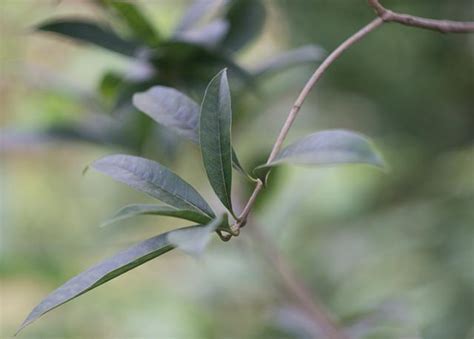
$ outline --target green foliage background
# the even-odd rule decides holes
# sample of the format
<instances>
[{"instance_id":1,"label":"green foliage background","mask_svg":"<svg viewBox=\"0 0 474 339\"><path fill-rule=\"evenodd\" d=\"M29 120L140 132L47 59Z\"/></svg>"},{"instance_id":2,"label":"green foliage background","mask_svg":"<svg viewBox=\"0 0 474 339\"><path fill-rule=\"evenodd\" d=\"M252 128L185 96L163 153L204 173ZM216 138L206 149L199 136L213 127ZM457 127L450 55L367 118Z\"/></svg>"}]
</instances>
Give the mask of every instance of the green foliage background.
<instances>
[{"instance_id":1,"label":"green foliage background","mask_svg":"<svg viewBox=\"0 0 474 339\"><path fill-rule=\"evenodd\" d=\"M368 36L334 64L305 104L289 136L289 142L310 132L328 128L349 128L373 137L392 169L386 174L364 167L310 169L283 167L273 172L269 188L261 195L254 215L332 312L360 338L471 338L474 333L474 208L474 101L474 36L446 35L389 24ZM276 277L245 228L241 237L227 244L215 240L202 259L196 260L177 252L165 255L56 310L21 334L26 338L119 338L308 338L307 322L282 295ZM84 166L104 154L114 153L118 148L67 142L14 148L1 152L1 295L1 337L11 335L32 307L51 290L94 263L139 240L184 224L168 218L145 217L98 229L98 225L124 204L151 201L96 173L80 174ZM89 2L61 1L6 1L0 3L1 65L1 123L3 128L20 127L33 130L55 122L79 120L92 110L99 79L105 70L124 70L129 64L124 58L97 48L82 46L45 34L31 33L30 27L47 19L71 14L100 19L100 15ZM314 42L329 51L374 16L364 1L266 0L268 15L263 34L237 56L244 65L252 66L280 51ZM303 66L274 76L262 83L261 95L244 94L233 101L235 120L232 137L241 161L249 167L264 160L295 97L315 66ZM209 197L213 196L205 178L198 148L166 136L148 141L141 151L172 168ZM387 7L429 17L472 20L472 1L386 1ZM169 34L189 2L161 0L139 2L164 35ZM252 187L235 175L235 202ZM161 148L168 140L171 148Z\"/></svg>"}]
</instances>

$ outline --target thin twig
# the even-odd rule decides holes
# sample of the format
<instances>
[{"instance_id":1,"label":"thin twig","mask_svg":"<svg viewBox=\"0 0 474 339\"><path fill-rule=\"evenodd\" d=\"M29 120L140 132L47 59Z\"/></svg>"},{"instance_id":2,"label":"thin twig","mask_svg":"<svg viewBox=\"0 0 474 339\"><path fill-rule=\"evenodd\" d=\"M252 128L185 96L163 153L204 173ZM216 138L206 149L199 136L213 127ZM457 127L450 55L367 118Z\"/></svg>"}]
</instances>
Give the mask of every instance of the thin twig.
<instances>
[{"instance_id":1,"label":"thin twig","mask_svg":"<svg viewBox=\"0 0 474 339\"><path fill-rule=\"evenodd\" d=\"M382 18L378 17L365 26L346 40L333 51L319 66L305 85L292 107L284 124L275 142L267 161L267 164L271 163L279 152L286 137L302 105L312 89L332 63L337 60L340 55L351 46L357 42L370 32L380 26L383 22ZM263 182L258 180L253 192L244 209L240 216L237 225L239 228L246 224L246 220L255 202L258 195L263 188Z\"/></svg>"},{"instance_id":2,"label":"thin twig","mask_svg":"<svg viewBox=\"0 0 474 339\"><path fill-rule=\"evenodd\" d=\"M368 0L369 4L379 16L346 40L331 53L315 71L304 87L293 105L283 126L274 144L271 152L267 160L267 164L271 163L279 152L286 137L302 105L312 89L332 63L336 61L342 53L385 22L397 22L404 25L440 31L444 33L451 32L455 33L468 32L474 32L474 22L458 22L446 20L434 20L393 12L383 7L378 0ZM266 253L268 258L282 278L282 283L289 294L305 309L327 338L334 339L343 339L347 337L344 333L330 317L324 307L306 287L302 281L295 275L290 266L272 242L268 239L255 227L254 232ZM233 227L234 231L244 226L259 194L265 185L258 179L254 190Z\"/></svg>"},{"instance_id":3,"label":"thin twig","mask_svg":"<svg viewBox=\"0 0 474 339\"><path fill-rule=\"evenodd\" d=\"M323 338L332 339L346 339L347 337L330 316L324 305L320 303L317 297L306 287L304 283L292 269L291 266L284 257L280 254L279 250L275 245L263 232L260 225L253 222L251 227L252 237L259 243L259 247L263 250L266 258L281 277L279 281L289 297L295 301L301 308L314 322L316 326L321 332Z\"/></svg>"},{"instance_id":4,"label":"thin twig","mask_svg":"<svg viewBox=\"0 0 474 339\"><path fill-rule=\"evenodd\" d=\"M466 22L446 20L437 20L414 16L395 12L385 8L380 2L379 0L368 0L369 5L373 8L379 17L385 22L396 22L403 25L438 31L444 33L465 33L474 32L474 22L470 21Z\"/></svg>"},{"instance_id":5,"label":"thin twig","mask_svg":"<svg viewBox=\"0 0 474 339\"><path fill-rule=\"evenodd\" d=\"M345 335L332 320L322 305L314 300L314 296L309 291L293 272L288 264L280 254L274 244L256 230L258 241L262 243L268 257L281 276L283 284L288 291L308 313L328 339L345 339ZM267 160L267 164L271 162L279 151L301 107L311 90L331 64L347 49L383 23L382 19L378 17L346 40L330 54L316 70L304 87L293 105L273 147L272 151ZM243 227L246 223L250 212L255 202L258 195L264 186L262 181L258 180L253 192L246 204L234 227L238 228Z\"/></svg>"}]
</instances>

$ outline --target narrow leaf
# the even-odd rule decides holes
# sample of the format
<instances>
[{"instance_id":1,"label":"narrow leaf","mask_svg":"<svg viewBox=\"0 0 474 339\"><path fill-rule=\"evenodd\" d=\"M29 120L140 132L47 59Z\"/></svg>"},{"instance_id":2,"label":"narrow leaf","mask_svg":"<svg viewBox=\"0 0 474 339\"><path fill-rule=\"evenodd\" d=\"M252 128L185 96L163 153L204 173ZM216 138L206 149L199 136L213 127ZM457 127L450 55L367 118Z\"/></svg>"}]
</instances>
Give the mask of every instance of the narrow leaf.
<instances>
[{"instance_id":1,"label":"narrow leaf","mask_svg":"<svg viewBox=\"0 0 474 339\"><path fill-rule=\"evenodd\" d=\"M182 228L156 236L141 242L92 267L71 279L50 294L44 299L34 308L20 327L17 333L37 319L46 313L63 304L103 284L112 279L125 273L130 270L175 248L181 246L187 250L186 245L190 247L194 241L200 245L199 249L203 248L203 241L207 245L209 233L213 232L221 220L216 219L205 226L199 225Z\"/></svg>"},{"instance_id":2,"label":"narrow leaf","mask_svg":"<svg viewBox=\"0 0 474 339\"><path fill-rule=\"evenodd\" d=\"M133 204L124 207L114 214L112 217L102 224L102 226L108 225L115 222L126 219L142 215L154 215L167 216L179 218L199 223L200 224L204 224L208 223L211 219L210 217L201 213L191 210L177 209L173 207L145 204Z\"/></svg>"},{"instance_id":3,"label":"narrow leaf","mask_svg":"<svg viewBox=\"0 0 474 339\"><path fill-rule=\"evenodd\" d=\"M184 41L197 44L208 47L212 47L219 43L228 31L229 25L227 21L221 19L217 19L201 27L196 28L178 33L174 36L174 40L180 41Z\"/></svg>"},{"instance_id":4,"label":"narrow leaf","mask_svg":"<svg viewBox=\"0 0 474 339\"><path fill-rule=\"evenodd\" d=\"M200 138L200 144L204 165L209 181L217 196L228 210L232 212L231 193L232 176L231 127L232 117L230 92L225 68L213 78L207 87L201 107L199 136Z\"/></svg>"},{"instance_id":5,"label":"narrow leaf","mask_svg":"<svg viewBox=\"0 0 474 339\"><path fill-rule=\"evenodd\" d=\"M146 159L134 156L122 155L111 155L95 161L92 165L93 168L137 190L148 194L153 197L179 209L190 210L202 213L210 217L214 217L214 213L202 196L189 184L182 179L167 168L156 162Z\"/></svg>"},{"instance_id":6,"label":"narrow leaf","mask_svg":"<svg viewBox=\"0 0 474 339\"><path fill-rule=\"evenodd\" d=\"M196 102L180 92L172 88L163 86L155 86L144 92L136 93L133 97L133 102L136 108L149 116L158 123L173 130L178 134L199 145L199 132L198 128L200 113L200 107ZM251 178L242 166L239 161L234 150L232 150L232 163L234 168L244 176Z\"/></svg>"},{"instance_id":7,"label":"narrow leaf","mask_svg":"<svg viewBox=\"0 0 474 339\"><path fill-rule=\"evenodd\" d=\"M224 218L220 216L210 221L206 226L200 227L196 227L191 229L177 230L168 234L168 239L171 244L177 248L190 255L196 257L200 256L204 251L211 239L212 233L224 223ZM225 218L225 222L228 220Z\"/></svg>"},{"instance_id":8,"label":"narrow leaf","mask_svg":"<svg viewBox=\"0 0 474 339\"><path fill-rule=\"evenodd\" d=\"M220 48L210 48L201 44L184 41L179 41L171 39L160 44L159 51L151 55L151 62L159 68L164 64L181 65L179 70L187 76L194 74L201 78L199 70L220 69L227 67L240 80L250 89L257 89L252 75L245 69L237 63L227 51ZM185 84L191 87L191 84Z\"/></svg>"},{"instance_id":9,"label":"narrow leaf","mask_svg":"<svg viewBox=\"0 0 474 339\"><path fill-rule=\"evenodd\" d=\"M136 38L144 41L147 45L152 46L156 46L160 41L159 36L155 28L140 10L137 6L130 2L113 0L111 2L110 0L106 2L108 2L111 7L115 9L117 13L127 24L129 28L133 33Z\"/></svg>"},{"instance_id":10,"label":"narrow leaf","mask_svg":"<svg viewBox=\"0 0 474 339\"><path fill-rule=\"evenodd\" d=\"M218 7L221 1L213 0L195 0L188 8L177 26L175 30L176 33L186 31L191 29L197 25L200 21L214 9Z\"/></svg>"},{"instance_id":11,"label":"narrow leaf","mask_svg":"<svg viewBox=\"0 0 474 339\"><path fill-rule=\"evenodd\" d=\"M92 22L84 21L77 19L61 19L63 20L54 21L43 24L37 27L38 30L51 32L81 41L91 43L106 49L128 56L135 57L140 48L140 45L134 41L126 40L120 37L115 33L109 29L100 26L96 23Z\"/></svg>"},{"instance_id":12,"label":"narrow leaf","mask_svg":"<svg viewBox=\"0 0 474 339\"><path fill-rule=\"evenodd\" d=\"M325 53L323 49L317 46L313 45L307 45L281 54L267 60L262 64L256 67L253 72L252 72L254 76L259 77L274 73L285 69L293 66L297 66L306 63L312 63L316 62L321 61Z\"/></svg>"},{"instance_id":13,"label":"narrow leaf","mask_svg":"<svg viewBox=\"0 0 474 339\"><path fill-rule=\"evenodd\" d=\"M324 165L347 164L366 164L383 168L385 163L382 158L368 138L360 134L354 132L343 130L328 130L311 134L288 146L278 153L276 157L271 163L257 167L256 174L260 177L264 176L270 167L281 164Z\"/></svg>"},{"instance_id":14,"label":"narrow leaf","mask_svg":"<svg viewBox=\"0 0 474 339\"><path fill-rule=\"evenodd\" d=\"M266 14L265 7L261 0L232 0L225 18L230 22L230 28L228 33L222 42L222 47L231 51L236 52L253 40L262 30L265 22Z\"/></svg>"},{"instance_id":15,"label":"narrow leaf","mask_svg":"<svg viewBox=\"0 0 474 339\"><path fill-rule=\"evenodd\" d=\"M180 92L172 88L163 86L155 86L144 92L136 93L133 97L133 102L134 106L160 124L173 130L180 135L191 140L195 143L199 143L198 129L199 119L199 113L200 107L196 102Z\"/></svg>"}]
</instances>

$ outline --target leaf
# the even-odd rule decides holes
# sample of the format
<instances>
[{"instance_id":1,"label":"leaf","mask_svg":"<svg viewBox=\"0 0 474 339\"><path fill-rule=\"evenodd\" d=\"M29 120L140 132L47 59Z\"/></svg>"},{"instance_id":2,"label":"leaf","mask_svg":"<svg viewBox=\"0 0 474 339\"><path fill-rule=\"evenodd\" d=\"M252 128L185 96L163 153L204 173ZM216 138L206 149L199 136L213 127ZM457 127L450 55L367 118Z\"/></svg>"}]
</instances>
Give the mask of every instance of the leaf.
<instances>
[{"instance_id":1,"label":"leaf","mask_svg":"<svg viewBox=\"0 0 474 339\"><path fill-rule=\"evenodd\" d=\"M175 32L183 32L191 29L198 24L200 20L204 18L209 12L212 12L213 7L215 8L219 5L219 1L213 0L195 0L188 8L177 27L176 26Z\"/></svg>"},{"instance_id":2,"label":"leaf","mask_svg":"<svg viewBox=\"0 0 474 339\"><path fill-rule=\"evenodd\" d=\"M144 41L148 45L153 47L159 44L160 40L159 36L155 28L144 15L137 6L130 2L113 0L106 1L127 24L130 29L133 33L136 38Z\"/></svg>"},{"instance_id":3,"label":"leaf","mask_svg":"<svg viewBox=\"0 0 474 339\"><path fill-rule=\"evenodd\" d=\"M115 71L109 71L104 73L99 83L98 87L98 91L103 98L108 102L112 102L117 96L120 88L123 84L125 80L123 76Z\"/></svg>"},{"instance_id":4,"label":"leaf","mask_svg":"<svg viewBox=\"0 0 474 339\"><path fill-rule=\"evenodd\" d=\"M232 212L231 194L232 174L231 127L232 117L230 92L225 68L215 76L210 82L206 90L201 107L199 136L201 151L206 172L211 185L218 197L227 209Z\"/></svg>"},{"instance_id":5,"label":"leaf","mask_svg":"<svg viewBox=\"0 0 474 339\"><path fill-rule=\"evenodd\" d=\"M261 178L268 172L269 168L281 164L324 165L347 164L354 163L371 165L383 168L385 163L368 138L360 134L354 132L343 130L327 130L311 134L290 145L279 152L276 157L271 163L257 167L256 174Z\"/></svg>"},{"instance_id":6,"label":"leaf","mask_svg":"<svg viewBox=\"0 0 474 339\"><path fill-rule=\"evenodd\" d=\"M231 51L236 52L253 40L262 30L264 25L266 14L265 7L261 0L232 0L227 13L226 18L230 24L230 28L228 33L222 43L222 47Z\"/></svg>"},{"instance_id":7,"label":"leaf","mask_svg":"<svg viewBox=\"0 0 474 339\"><path fill-rule=\"evenodd\" d=\"M144 92L134 94L133 99L133 103L135 107L152 118L160 124L173 130L180 135L191 140L195 143L199 143L198 129L199 119L199 113L200 107L196 102L180 92L172 88L163 86L155 86Z\"/></svg>"},{"instance_id":8,"label":"leaf","mask_svg":"<svg viewBox=\"0 0 474 339\"><path fill-rule=\"evenodd\" d=\"M205 226L199 225L182 228L165 233L148 239L139 243L92 267L71 279L50 294L39 303L31 312L20 327L17 333L37 319L46 313L63 304L103 284L112 279L125 273L130 270L175 248L181 248L186 251L192 248L191 244L195 242L199 245L199 249L203 249L203 244L207 244L210 235L218 226L222 219L217 218Z\"/></svg>"},{"instance_id":9,"label":"leaf","mask_svg":"<svg viewBox=\"0 0 474 339\"><path fill-rule=\"evenodd\" d=\"M137 190L148 194L153 197L179 209L190 210L205 214L206 216L214 217L214 213L202 196L190 185L166 167L156 162L146 159L134 156L122 155L110 155L93 162L92 167L97 170Z\"/></svg>"},{"instance_id":10,"label":"leaf","mask_svg":"<svg viewBox=\"0 0 474 339\"><path fill-rule=\"evenodd\" d=\"M133 102L136 108L149 116L158 123L173 130L178 134L199 145L199 133L198 129L200 112L200 107L196 102L180 92L172 88L163 86L155 86L144 92L134 94L133 98ZM233 167L244 176L251 178L240 163L234 150L232 150Z\"/></svg>"},{"instance_id":11,"label":"leaf","mask_svg":"<svg viewBox=\"0 0 474 339\"><path fill-rule=\"evenodd\" d=\"M217 48L212 48L204 46L200 44L184 41L169 40L161 43L159 50L155 51L150 60L158 68L163 67L164 64L175 71L189 80L196 76L199 79L203 78L203 70L213 70L220 69L227 67L243 82L250 88L255 87L254 80L251 74L237 63L228 53Z\"/></svg>"},{"instance_id":12,"label":"leaf","mask_svg":"<svg viewBox=\"0 0 474 339\"><path fill-rule=\"evenodd\" d=\"M63 19L46 23L45 23L37 27L38 30L51 32L81 41L91 43L106 49L128 56L134 57L140 49L141 47L138 43L128 40L122 38L112 31L104 27L99 26L97 23L85 21L77 19Z\"/></svg>"},{"instance_id":13,"label":"leaf","mask_svg":"<svg viewBox=\"0 0 474 339\"><path fill-rule=\"evenodd\" d=\"M0 131L2 138L0 138L0 146L2 149L9 150L34 147L43 147L60 143L69 142L87 142L97 144L111 145L131 148L126 138L124 138L123 132L117 125L106 120L94 120L94 124L83 123L71 124L72 123L55 125L42 129L29 131L2 129ZM119 131L121 133L119 138Z\"/></svg>"},{"instance_id":14,"label":"leaf","mask_svg":"<svg viewBox=\"0 0 474 339\"><path fill-rule=\"evenodd\" d=\"M223 224L227 223L227 218L225 214L225 219L222 215L218 217L209 222L206 226L190 229L186 229L183 231L178 230L169 233L168 240L172 245L181 250L189 255L196 257L201 255L211 239L212 234L216 229L221 228Z\"/></svg>"},{"instance_id":15,"label":"leaf","mask_svg":"<svg viewBox=\"0 0 474 339\"><path fill-rule=\"evenodd\" d=\"M211 218L207 216L192 210L177 209L173 207L145 204L133 204L124 207L114 214L112 217L102 224L102 226L108 225L115 222L126 219L142 215L157 215L174 217L196 222L201 224L205 224L209 222Z\"/></svg>"},{"instance_id":16,"label":"leaf","mask_svg":"<svg viewBox=\"0 0 474 339\"><path fill-rule=\"evenodd\" d=\"M197 44L208 47L212 47L219 43L228 31L229 27L229 23L226 21L221 19L217 19L204 26L181 32L179 32L174 36L174 40L188 42Z\"/></svg>"},{"instance_id":17,"label":"leaf","mask_svg":"<svg viewBox=\"0 0 474 339\"><path fill-rule=\"evenodd\" d=\"M314 62L321 61L325 53L323 49L317 46L313 45L307 45L281 54L269 59L265 63L258 66L252 73L255 77L259 77L267 75L293 66L297 66L306 63L310 63Z\"/></svg>"}]
</instances>

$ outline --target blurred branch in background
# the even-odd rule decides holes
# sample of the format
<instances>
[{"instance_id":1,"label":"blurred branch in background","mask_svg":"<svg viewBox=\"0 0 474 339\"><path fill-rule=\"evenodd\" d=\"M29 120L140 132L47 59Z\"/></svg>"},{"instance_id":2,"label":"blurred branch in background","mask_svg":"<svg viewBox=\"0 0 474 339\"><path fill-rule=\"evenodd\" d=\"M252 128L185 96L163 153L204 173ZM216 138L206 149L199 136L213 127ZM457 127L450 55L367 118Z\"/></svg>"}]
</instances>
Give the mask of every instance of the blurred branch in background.
<instances>
[{"instance_id":1,"label":"blurred branch in background","mask_svg":"<svg viewBox=\"0 0 474 339\"><path fill-rule=\"evenodd\" d=\"M344 51L356 43L385 22L394 21L406 25L437 30L445 33L450 32L463 33L474 32L474 23L468 22L437 21L395 13L386 9L376 0L369 0L369 5L375 9L379 17L375 19L351 36L336 48L321 64L316 70L305 85L292 107L274 144L266 163L268 165L275 159L283 144L293 123L305 100L313 88L325 72L338 58ZM311 294L294 274L286 262L279 254L277 248L258 231L255 233L258 241L264 244L263 246L267 251L267 255L280 274L288 291L294 294L295 299L299 301L306 310L310 312L321 329L324 337L337 339L346 337L331 320L326 311L317 301L311 299ZM237 230L247 224L247 219L260 191L264 188L264 181L258 179L256 186L234 226ZM266 174L265 182L271 171Z\"/></svg>"}]
</instances>

